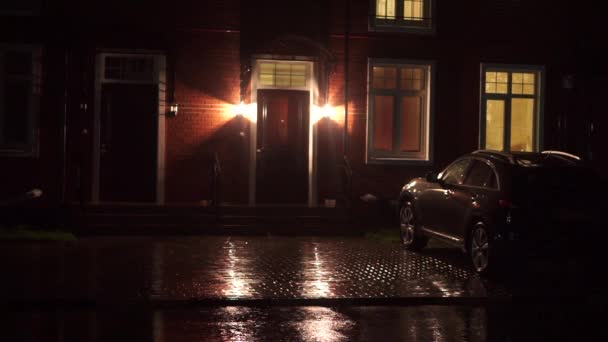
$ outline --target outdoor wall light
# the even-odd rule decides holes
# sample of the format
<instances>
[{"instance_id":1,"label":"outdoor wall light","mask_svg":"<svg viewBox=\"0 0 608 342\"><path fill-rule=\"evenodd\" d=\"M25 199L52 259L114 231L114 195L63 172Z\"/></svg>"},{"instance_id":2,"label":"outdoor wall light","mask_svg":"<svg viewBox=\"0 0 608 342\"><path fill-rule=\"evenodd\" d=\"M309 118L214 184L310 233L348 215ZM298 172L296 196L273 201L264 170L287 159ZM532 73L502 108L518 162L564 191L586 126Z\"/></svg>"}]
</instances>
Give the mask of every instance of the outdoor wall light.
<instances>
[{"instance_id":1,"label":"outdoor wall light","mask_svg":"<svg viewBox=\"0 0 608 342\"><path fill-rule=\"evenodd\" d=\"M328 104L325 104L321 109L321 114L323 118L330 118L333 116L335 112L335 108Z\"/></svg>"},{"instance_id":2,"label":"outdoor wall light","mask_svg":"<svg viewBox=\"0 0 608 342\"><path fill-rule=\"evenodd\" d=\"M247 110L246 105L242 102L238 103L240 104L234 106L233 109L234 115L240 117L246 116L245 115Z\"/></svg>"},{"instance_id":3,"label":"outdoor wall light","mask_svg":"<svg viewBox=\"0 0 608 342\"><path fill-rule=\"evenodd\" d=\"M177 116L178 112L178 107L179 107L177 103L172 103L169 108L168 115L169 116L173 117Z\"/></svg>"},{"instance_id":4,"label":"outdoor wall light","mask_svg":"<svg viewBox=\"0 0 608 342\"><path fill-rule=\"evenodd\" d=\"M313 106L312 111L312 118L314 123L318 122L322 119L330 119L335 116L336 110L334 107L329 104L326 104L322 107L316 106Z\"/></svg>"},{"instance_id":5,"label":"outdoor wall light","mask_svg":"<svg viewBox=\"0 0 608 342\"><path fill-rule=\"evenodd\" d=\"M257 109L257 105L256 103L246 104L242 102L236 105L233 105L232 111L234 116L237 117L242 117L246 118L250 121L254 122L256 121Z\"/></svg>"}]
</instances>

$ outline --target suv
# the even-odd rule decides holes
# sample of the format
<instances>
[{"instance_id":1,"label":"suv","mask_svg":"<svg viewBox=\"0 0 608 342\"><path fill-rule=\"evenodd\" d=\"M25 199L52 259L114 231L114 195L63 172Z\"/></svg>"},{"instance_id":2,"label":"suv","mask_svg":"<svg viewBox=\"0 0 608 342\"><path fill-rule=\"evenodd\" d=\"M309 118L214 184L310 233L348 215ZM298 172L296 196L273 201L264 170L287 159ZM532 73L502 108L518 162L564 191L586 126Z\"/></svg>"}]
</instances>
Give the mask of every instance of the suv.
<instances>
[{"instance_id":1,"label":"suv","mask_svg":"<svg viewBox=\"0 0 608 342\"><path fill-rule=\"evenodd\" d=\"M561 243L575 244L574 232L582 232L579 228L590 227L593 216L589 199L584 193L595 179L579 157L565 152L557 151L504 153L498 151L480 150L460 157L439 173L429 172L426 177L413 179L402 188L399 199L399 214L401 241L407 250L419 250L425 246L429 238L436 238L457 246L470 255L474 270L482 275L494 270L501 259L513 252L538 252L541 248L560 249Z\"/></svg>"}]
</instances>

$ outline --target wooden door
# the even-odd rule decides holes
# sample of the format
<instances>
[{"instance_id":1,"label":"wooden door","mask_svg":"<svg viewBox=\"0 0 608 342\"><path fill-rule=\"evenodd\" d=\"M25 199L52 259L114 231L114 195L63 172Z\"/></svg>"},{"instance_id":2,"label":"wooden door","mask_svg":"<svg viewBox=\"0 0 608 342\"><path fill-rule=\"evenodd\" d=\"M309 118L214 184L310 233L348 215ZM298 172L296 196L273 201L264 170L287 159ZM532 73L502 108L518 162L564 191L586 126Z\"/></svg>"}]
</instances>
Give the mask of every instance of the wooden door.
<instances>
[{"instance_id":1,"label":"wooden door","mask_svg":"<svg viewBox=\"0 0 608 342\"><path fill-rule=\"evenodd\" d=\"M277 90L259 90L258 97L257 144L256 167L256 203L293 204L305 204L308 198L309 118L309 92L303 91Z\"/></svg>"},{"instance_id":2,"label":"wooden door","mask_svg":"<svg viewBox=\"0 0 608 342\"><path fill-rule=\"evenodd\" d=\"M102 86L100 165L100 200L104 202L154 202L156 197L158 103L158 86L154 84L135 84L107 83Z\"/></svg>"}]
</instances>

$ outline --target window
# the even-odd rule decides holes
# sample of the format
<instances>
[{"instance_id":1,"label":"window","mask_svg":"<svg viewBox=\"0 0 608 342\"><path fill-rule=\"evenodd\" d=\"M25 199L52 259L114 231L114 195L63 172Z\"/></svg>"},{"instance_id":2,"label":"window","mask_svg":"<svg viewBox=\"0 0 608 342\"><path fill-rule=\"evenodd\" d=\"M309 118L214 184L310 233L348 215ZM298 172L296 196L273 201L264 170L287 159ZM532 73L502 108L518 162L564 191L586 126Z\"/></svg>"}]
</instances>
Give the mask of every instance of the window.
<instances>
[{"instance_id":1,"label":"window","mask_svg":"<svg viewBox=\"0 0 608 342\"><path fill-rule=\"evenodd\" d=\"M0 46L0 154L9 155L30 156L35 154L36 146L35 121L38 112L40 89L40 53L36 49L28 48L5 48Z\"/></svg>"},{"instance_id":2,"label":"window","mask_svg":"<svg viewBox=\"0 0 608 342\"><path fill-rule=\"evenodd\" d=\"M114 55L105 57L104 74L104 81L110 81L119 82L123 81L127 82L146 83L154 83L157 72L155 68L154 58L150 56L123 56Z\"/></svg>"},{"instance_id":3,"label":"window","mask_svg":"<svg viewBox=\"0 0 608 342\"><path fill-rule=\"evenodd\" d=\"M538 151L540 147L541 120L543 71L541 67L482 66L482 68L481 139L481 148L503 151Z\"/></svg>"},{"instance_id":4,"label":"window","mask_svg":"<svg viewBox=\"0 0 608 342\"><path fill-rule=\"evenodd\" d=\"M371 17L371 27L376 30L385 30L414 31L431 31L435 28L432 22L432 0L372 0Z\"/></svg>"},{"instance_id":5,"label":"window","mask_svg":"<svg viewBox=\"0 0 608 342\"><path fill-rule=\"evenodd\" d=\"M394 63L389 61L382 61L370 60L369 73L367 149L367 156L368 162L400 161L430 161L429 135L430 119L430 85L432 68L430 64L415 62Z\"/></svg>"},{"instance_id":6,"label":"window","mask_svg":"<svg viewBox=\"0 0 608 342\"><path fill-rule=\"evenodd\" d=\"M260 62L259 69L259 84L264 87L291 88L302 88L307 87L307 64L303 63L283 62Z\"/></svg>"},{"instance_id":7,"label":"window","mask_svg":"<svg viewBox=\"0 0 608 342\"><path fill-rule=\"evenodd\" d=\"M492 168L488 164L484 162L479 160L475 160L467 176L465 181L465 185L488 188L497 189L497 183L496 176Z\"/></svg>"},{"instance_id":8,"label":"window","mask_svg":"<svg viewBox=\"0 0 608 342\"><path fill-rule=\"evenodd\" d=\"M468 168L471 162L471 159L462 159L455 162L448 166L438 177L448 184L461 185L463 184L466 174Z\"/></svg>"}]
</instances>

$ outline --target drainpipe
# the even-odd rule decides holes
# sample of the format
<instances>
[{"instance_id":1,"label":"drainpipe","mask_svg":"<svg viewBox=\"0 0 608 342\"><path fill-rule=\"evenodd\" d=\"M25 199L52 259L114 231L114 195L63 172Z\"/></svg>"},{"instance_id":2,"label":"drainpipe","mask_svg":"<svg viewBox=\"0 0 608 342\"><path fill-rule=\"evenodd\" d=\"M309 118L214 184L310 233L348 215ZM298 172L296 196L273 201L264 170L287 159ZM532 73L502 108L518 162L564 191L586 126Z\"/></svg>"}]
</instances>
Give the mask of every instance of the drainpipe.
<instances>
[{"instance_id":1,"label":"drainpipe","mask_svg":"<svg viewBox=\"0 0 608 342\"><path fill-rule=\"evenodd\" d=\"M67 180L67 123L68 99L69 65L69 51L66 47L64 58L64 92L63 96L64 98L62 118L62 158L61 193L61 198L60 198L62 206L66 204Z\"/></svg>"},{"instance_id":2,"label":"drainpipe","mask_svg":"<svg viewBox=\"0 0 608 342\"><path fill-rule=\"evenodd\" d=\"M348 146L348 112L349 90L349 51L350 29L350 0L346 0L345 12L345 16L344 53L344 118L343 141L343 154L345 158L347 156Z\"/></svg>"}]
</instances>

